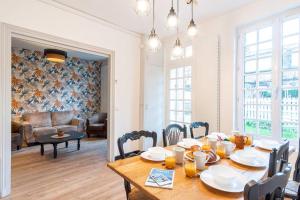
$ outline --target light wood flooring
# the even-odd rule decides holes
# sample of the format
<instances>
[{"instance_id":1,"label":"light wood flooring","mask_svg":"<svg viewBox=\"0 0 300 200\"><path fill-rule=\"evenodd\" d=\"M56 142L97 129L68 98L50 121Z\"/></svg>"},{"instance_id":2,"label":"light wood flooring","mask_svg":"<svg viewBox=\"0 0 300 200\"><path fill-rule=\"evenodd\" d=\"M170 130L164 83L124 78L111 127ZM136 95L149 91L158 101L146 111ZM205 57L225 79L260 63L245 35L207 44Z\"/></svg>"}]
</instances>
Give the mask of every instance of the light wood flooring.
<instances>
[{"instance_id":1,"label":"light wood flooring","mask_svg":"<svg viewBox=\"0 0 300 200\"><path fill-rule=\"evenodd\" d=\"M108 168L106 158L106 140L94 139L84 139L81 143L81 151L76 151L76 142L70 142L67 150L62 143L58 147L58 155L57 159L53 159L53 149L52 145L45 145L45 155L40 157L40 146L24 148L19 151L12 153L12 195L3 199L8 200L94 200L122 200L126 199L123 184L123 179Z\"/></svg>"}]
</instances>

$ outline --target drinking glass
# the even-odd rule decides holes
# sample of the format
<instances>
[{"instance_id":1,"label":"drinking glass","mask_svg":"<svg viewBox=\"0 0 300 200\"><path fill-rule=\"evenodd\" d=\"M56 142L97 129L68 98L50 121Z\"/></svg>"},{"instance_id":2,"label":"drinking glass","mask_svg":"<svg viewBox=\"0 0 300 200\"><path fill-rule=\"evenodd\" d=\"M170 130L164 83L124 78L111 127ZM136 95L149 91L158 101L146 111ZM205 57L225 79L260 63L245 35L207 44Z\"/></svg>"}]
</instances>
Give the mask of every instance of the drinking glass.
<instances>
[{"instance_id":1,"label":"drinking glass","mask_svg":"<svg viewBox=\"0 0 300 200\"><path fill-rule=\"evenodd\" d=\"M185 161L184 165L185 173L187 177L192 177L196 176L197 173L196 164L195 162Z\"/></svg>"},{"instance_id":2,"label":"drinking glass","mask_svg":"<svg viewBox=\"0 0 300 200\"><path fill-rule=\"evenodd\" d=\"M221 143L218 143L217 147L216 154L220 156L220 158L225 158L226 156L226 152L225 145Z\"/></svg>"},{"instance_id":3,"label":"drinking glass","mask_svg":"<svg viewBox=\"0 0 300 200\"><path fill-rule=\"evenodd\" d=\"M249 134L246 135L246 140L245 145L251 146L253 143L253 135Z\"/></svg>"},{"instance_id":4,"label":"drinking glass","mask_svg":"<svg viewBox=\"0 0 300 200\"><path fill-rule=\"evenodd\" d=\"M205 138L203 141L203 146L202 144L201 150L205 151L209 151L211 148L210 144L209 143L208 138Z\"/></svg>"},{"instance_id":5,"label":"drinking glass","mask_svg":"<svg viewBox=\"0 0 300 200\"><path fill-rule=\"evenodd\" d=\"M176 164L176 158L173 152L172 154L168 155L166 155L165 160L165 164L167 169L174 169Z\"/></svg>"}]
</instances>

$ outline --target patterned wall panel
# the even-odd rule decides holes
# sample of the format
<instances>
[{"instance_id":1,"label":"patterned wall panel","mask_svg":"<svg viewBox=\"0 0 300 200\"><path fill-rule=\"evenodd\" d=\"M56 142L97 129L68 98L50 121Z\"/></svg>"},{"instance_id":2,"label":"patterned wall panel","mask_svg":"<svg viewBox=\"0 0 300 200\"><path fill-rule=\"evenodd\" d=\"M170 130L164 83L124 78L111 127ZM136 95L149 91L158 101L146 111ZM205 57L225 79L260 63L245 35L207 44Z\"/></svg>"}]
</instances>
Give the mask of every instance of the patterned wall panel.
<instances>
[{"instance_id":1,"label":"patterned wall panel","mask_svg":"<svg viewBox=\"0 0 300 200\"><path fill-rule=\"evenodd\" d=\"M96 112L100 112L101 100L101 61L88 61L73 57L72 58L68 58L64 64L60 64L49 62L43 57L43 53L39 51L33 51L25 49L12 48L12 114L20 115L26 112L55 111L61 111L72 110L76 116L85 118Z\"/></svg>"}]
</instances>

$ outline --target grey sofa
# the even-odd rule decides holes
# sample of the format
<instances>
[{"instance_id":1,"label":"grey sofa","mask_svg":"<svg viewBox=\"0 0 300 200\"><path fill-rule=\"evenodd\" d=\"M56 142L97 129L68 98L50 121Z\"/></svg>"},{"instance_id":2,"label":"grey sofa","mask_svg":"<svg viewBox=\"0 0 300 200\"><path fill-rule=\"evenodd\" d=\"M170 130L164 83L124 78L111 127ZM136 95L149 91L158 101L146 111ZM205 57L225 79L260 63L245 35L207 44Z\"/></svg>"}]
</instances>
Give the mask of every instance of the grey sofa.
<instances>
[{"instance_id":1,"label":"grey sofa","mask_svg":"<svg viewBox=\"0 0 300 200\"><path fill-rule=\"evenodd\" d=\"M43 112L27 113L23 114L22 119L22 127L24 139L27 144L36 143L35 138L40 135L51 134L57 133L60 130L65 132L70 131L84 131L84 120L74 117L72 111L63 111L61 112Z\"/></svg>"}]
</instances>

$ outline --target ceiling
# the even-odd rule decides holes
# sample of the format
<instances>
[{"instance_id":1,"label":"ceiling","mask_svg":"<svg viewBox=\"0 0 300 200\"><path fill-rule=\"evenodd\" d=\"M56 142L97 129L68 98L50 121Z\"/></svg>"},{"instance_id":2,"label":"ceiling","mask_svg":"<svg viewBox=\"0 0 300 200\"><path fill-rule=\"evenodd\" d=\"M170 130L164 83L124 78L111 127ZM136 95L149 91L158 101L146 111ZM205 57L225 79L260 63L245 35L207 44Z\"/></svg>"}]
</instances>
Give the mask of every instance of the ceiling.
<instances>
[{"instance_id":1,"label":"ceiling","mask_svg":"<svg viewBox=\"0 0 300 200\"><path fill-rule=\"evenodd\" d=\"M84 13L93 16L131 31L138 33L149 33L151 29L151 22L152 18L151 15L144 17L137 16L135 12L135 0L64 0L50 0L55 2ZM196 6L194 6L194 17L197 21L223 14L257 0L197 0ZM156 22L157 26L157 31L160 36L167 36L175 33L171 31L165 27L166 21L166 17L169 11L171 4L171 0L157 0L155 8L157 18ZM191 8L185 4L185 0L180 0L180 30L186 29L190 19L191 13ZM178 1L174 0L174 4Z\"/></svg>"},{"instance_id":2,"label":"ceiling","mask_svg":"<svg viewBox=\"0 0 300 200\"><path fill-rule=\"evenodd\" d=\"M18 48L22 48L32 50L44 52L44 49L51 48L62 50L67 52L68 57L75 57L86 60L106 60L107 58L106 56L102 56L98 55L90 54L82 52L65 49L61 49L54 46L44 44L30 41L22 39L16 38L12 38L12 47Z\"/></svg>"}]
</instances>

